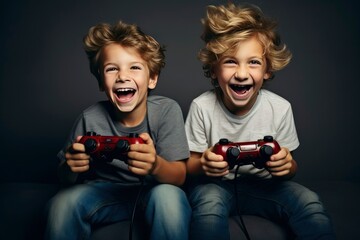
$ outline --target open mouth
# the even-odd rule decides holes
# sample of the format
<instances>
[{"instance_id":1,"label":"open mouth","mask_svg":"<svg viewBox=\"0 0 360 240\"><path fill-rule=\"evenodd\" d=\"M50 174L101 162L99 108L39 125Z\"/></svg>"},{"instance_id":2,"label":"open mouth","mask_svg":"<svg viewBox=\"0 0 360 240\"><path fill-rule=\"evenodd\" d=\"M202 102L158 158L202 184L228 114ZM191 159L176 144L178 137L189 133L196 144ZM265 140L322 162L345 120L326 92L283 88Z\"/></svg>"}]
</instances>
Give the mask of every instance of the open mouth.
<instances>
[{"instance_id":1,"label":"open mouth","mask_svg":"<svg viewBox=\"0 0 360 240\"><path fill-rule=\"evenodd\" d=\"M241 85L231 84L230 87L233 91L240 95L244 94L248 91L254 86L252 85Z\"/></svg>"},{"instance_id":2,"label":"open mouth","mask_svg":"<svg viewBox=\"0 0 360 240\"><path fill-rule=\"evenodd\" d=\"M125 102L129 101L133 97L136 92L136 90L132 88L118 88L120 89L116 89L115 93L120 102Z\"/></svg>"}]
</instances>

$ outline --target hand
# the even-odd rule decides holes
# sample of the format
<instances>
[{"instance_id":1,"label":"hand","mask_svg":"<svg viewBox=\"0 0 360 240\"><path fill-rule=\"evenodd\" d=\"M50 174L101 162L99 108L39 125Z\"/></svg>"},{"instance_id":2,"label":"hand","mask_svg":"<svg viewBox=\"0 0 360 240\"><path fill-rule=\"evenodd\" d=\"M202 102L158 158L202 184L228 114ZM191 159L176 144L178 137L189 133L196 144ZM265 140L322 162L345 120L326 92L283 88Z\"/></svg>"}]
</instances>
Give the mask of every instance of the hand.
<instances>
[{"instance_id":1,"label":"hand","mask_svg":"<svg viewBox=\"0 0 360 240\"><path fill-rule=\"evenodd\" d=\"M130 147L130 151L129 151L127 156L128 158L127 162L129 166L129 170L135 174L144 176L145 175L152 174L153 172L156 167L157 161L157 156L155 148L152 140L149 134L147 133L143 133L138 136L144 140L144 144L131 144Z\"/></svg>"},{"instance_id":2,"label":"hand","mask_svg":"<svg viewBox=\"0 0 360 240\"><path fill-rule=\"evenodd\" d=\"M67 165L69 166L72 172L78 173L85 172L89 170L90 157L85 151L85 146L82 144L77 142L80 140L81 136L79 136L76 141L76 142L69 146L69 147L65 155Z\"/></svg>"},{"instance_id":3,"label":"hand","mask_svg":"<svg viewBox=\"0 0 360 240\"><path fill-rule=\"evenodd\" d=\"M224 176L225 175L229 173L229 169L228 164L223 158L221 155L218 155L213 152L212 153L213 147L211 147L205 151L200 159L201 164L204 171L207 176L218 177Z\"/></svg>"},{"instance_id":4,"label":"hand","mask_svg":"<svg viewBox=\"0 0 360 240\"><path fill-rule=\"evenodd\" d=\"M287 148L281 147L280 151L270 157L270 162L269 160L266 164L268 170L271 174L273 176L278 177L282 177L286 176L293 175L295 170L295 162L290 152Z\"/></svg>"}]
</instances>

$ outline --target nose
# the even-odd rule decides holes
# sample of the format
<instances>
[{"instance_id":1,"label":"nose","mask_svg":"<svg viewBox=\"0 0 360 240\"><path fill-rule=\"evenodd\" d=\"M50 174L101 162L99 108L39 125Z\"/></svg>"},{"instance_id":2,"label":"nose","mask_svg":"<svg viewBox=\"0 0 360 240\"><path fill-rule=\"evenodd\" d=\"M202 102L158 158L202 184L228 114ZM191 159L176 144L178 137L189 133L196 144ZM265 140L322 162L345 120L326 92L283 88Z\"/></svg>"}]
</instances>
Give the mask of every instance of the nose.
<instances>
[{"instance_id":1,"label":"nose","mask_svg":"<svg viewBox=\"0 0 360 240\"><path fill-rule=\"evenodd\" d=\"M117 75L116 82L121 82L130 81L128 76L127 72L123 70L119 70Z\"/></svg>"},{"instance_id":2,"label":"nose","mask_svg":"<svg viewBox=\"0 0 360 240\"><path fill-rule=\"evenodd\" d=\"M240 81L247 80L249 75L248 74L248 69L243 65L239 65L236 70L235 74L235 78Z\"/></svg>"}]
</instances>

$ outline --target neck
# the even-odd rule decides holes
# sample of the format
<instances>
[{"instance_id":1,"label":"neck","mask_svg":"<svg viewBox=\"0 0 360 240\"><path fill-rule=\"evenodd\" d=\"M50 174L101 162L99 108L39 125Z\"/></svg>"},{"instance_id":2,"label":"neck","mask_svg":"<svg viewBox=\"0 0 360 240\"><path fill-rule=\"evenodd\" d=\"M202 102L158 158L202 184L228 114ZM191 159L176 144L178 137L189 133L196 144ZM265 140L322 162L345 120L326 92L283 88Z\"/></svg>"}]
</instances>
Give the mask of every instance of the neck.
<instances>
[{"instance_id":1,"label":"neck","mask_svg":"<svg viewBox=\"0 0 360 240\"><path fill-rule=\"evenodd\" d=\"M115 115L119 122L126 127L133 127L137 126L142 123L146 115L147 109L145 105L145 107L134 109L133 111L129 112L121 112L117 110L116 109Z\"/></svg>"}]
</instances>

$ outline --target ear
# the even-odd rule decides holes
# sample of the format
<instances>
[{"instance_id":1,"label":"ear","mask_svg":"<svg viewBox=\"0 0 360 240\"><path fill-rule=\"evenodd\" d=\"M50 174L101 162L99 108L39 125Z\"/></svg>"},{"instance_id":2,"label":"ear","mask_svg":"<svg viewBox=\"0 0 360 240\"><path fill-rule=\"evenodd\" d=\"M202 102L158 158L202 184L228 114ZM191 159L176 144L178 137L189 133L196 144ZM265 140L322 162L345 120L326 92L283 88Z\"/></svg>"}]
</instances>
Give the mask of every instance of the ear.
<instances>
[{"instance_id":1,"label":"ear","mask_svg":"<svg viewBox=\"0 0 360 240\"><path fill-rule=\"evenodd\" d=\"M153 89L155 88L157 84L159 74L158 76L158 74L154 74L154 75L150 77L148 85L148 89Z\"/></svg>"},{"instance_id":2,"label":"ear","mask_svg":"<svg viewBox=\"0 0 360 240\"><path fill-rule=\"evenodd\" d=\"M273 76L273 74L269 72L268 72L264 74L264 80L268 80L272 78Z\"/></svg>"}]
</instances>

